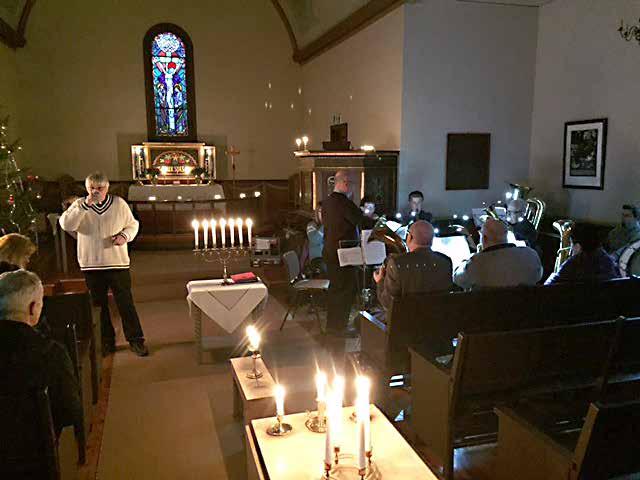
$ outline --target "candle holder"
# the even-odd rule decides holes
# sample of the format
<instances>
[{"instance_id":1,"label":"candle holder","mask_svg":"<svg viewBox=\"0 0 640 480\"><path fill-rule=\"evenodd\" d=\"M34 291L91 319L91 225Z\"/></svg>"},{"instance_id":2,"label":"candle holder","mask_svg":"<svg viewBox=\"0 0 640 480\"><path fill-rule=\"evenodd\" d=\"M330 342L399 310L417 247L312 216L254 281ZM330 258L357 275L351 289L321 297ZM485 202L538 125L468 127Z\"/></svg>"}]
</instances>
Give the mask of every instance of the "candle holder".
<instances>
[{"instance_id":1,"label":"candle holder","mask_svg":"<svg viewBox=\"0 0 640 480\"><path fill-rule=\"evenodd\" d=\"M341 462L331 465L324 462L324 473L322 476L322 480L341 479L341 480L348 479L371 480L383 478L376 464L371 461L370 451L367 455L368 461L366 468L359 468L357 464L356 456L352 454L341 454Z\"/></svg>"},{"instance_id":2,"label":"candle holder","mask_svg":"<svg viewBox=\"0 0 640 480\"><path fill-rule=\"evenodd\" d=\"M314 413L308 412L307 416L307 420L305 421L305 425L311 432L318 433L326 433L327 429L327 419L326 415L322 415L322 419L318 413Z\"/></svg>"},{"instance_id":3,"label":"candle holder","mask_svg":"<svg viewBox=\"0 0 640 480\"><path fill-rule=\"evenodd\" d=\"M204 261L208 263L221 263L223 268L223 284L227 285L232 283L229 278L227 267L228 262L233 259L237 260L243 257L250 256L252 250L248 247L237 247L229 247L215 248L217 247L208 248L194 249L193 253L198 256Z\"/></svg>"},{"instance_id":4,"label":"candle holder","mask_svg":"<svg viewBox=\"0 0 640 480\"><path fill-rule=\"evenodd\" d=\"M276 417L276 422L270 427L266 431L267 434L271 436L284 436L290 433L294 428L289 424L282 422L282 416L278 415Z\"/></svg>"},{"instance_id":5,"label":"candle holder","mask_svg":"<svg viewBox=\"0 0 640 480\"><path fill-rule=\"evenodd\" d=\"M256 351L252 352L252 356L253 364L252 371L248 372L246 375L247 378L257 380L263 376L263 373L259 370L257 368L257 360L261 357L260 352L256 350Z\"/></svg>"}]
</instances>

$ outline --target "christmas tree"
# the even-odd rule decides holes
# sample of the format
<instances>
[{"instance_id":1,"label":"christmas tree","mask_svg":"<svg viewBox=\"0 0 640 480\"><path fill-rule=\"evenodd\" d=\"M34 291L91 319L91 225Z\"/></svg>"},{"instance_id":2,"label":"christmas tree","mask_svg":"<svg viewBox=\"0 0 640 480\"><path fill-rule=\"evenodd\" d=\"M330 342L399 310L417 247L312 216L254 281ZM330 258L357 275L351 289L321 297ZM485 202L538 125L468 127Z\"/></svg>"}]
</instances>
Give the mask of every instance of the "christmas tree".
<instances>
[{"instance_id":1,"label":"christmas tree","mask_svg":"<svg viewBox=\"0 0 640 480\"><path fill-rule=\"evenodd\" d=\"M16 152L22 149L19 145L19 141L9 142L7 132L9 117L0 119L0 233L4 234L14 232L32 236L36 235L36 214L31 202L33 195L31 184L35 177L27 177L26 173L18 167L15 156Z\"/></svg>"}]
</instances>

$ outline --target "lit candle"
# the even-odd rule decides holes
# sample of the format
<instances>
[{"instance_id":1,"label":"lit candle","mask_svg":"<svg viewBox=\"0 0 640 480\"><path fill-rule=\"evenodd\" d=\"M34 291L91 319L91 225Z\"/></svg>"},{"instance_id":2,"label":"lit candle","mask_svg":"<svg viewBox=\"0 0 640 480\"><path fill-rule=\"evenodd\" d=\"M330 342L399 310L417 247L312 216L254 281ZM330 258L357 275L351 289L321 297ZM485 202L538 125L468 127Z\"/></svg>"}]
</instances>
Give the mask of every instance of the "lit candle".
<instances>
[{"instance_id":1,"label":"lit candle","mask_svg":"<svg viewBox=\"0 0 640 480\"><path fill-rule=\"evenodd\" d=\"M220 223L221 237L222 247L225 248L226 246L226 221L223 217L219 222Z\"/></svg>"},{"instance_id":2,"label":"lit candle","mask_svg":"<svg viewBox=\"0 0 640 480\"><path fill-rule=\"evenodd\" d=\"M199 226L199 222L195 219L194 219L191 224L193 229L194 229L194 237L195 249L197 250L199 247L199 232L198 234Z\"/></svg>"},{"instance_id":3,"label":"lit candle","mask_svg":"<svg viewBox=\"0 0 640 480\"><path fill-rule=\"evenodd\" d=\"M319 422L323 422L324 420L326 408L326 393L327 377L325 373L321 371L319 371L316 376L317 399L318 417Z\"/></svg>"},{"instance_id":4,"label":"lit candle","mask_svg":"<svg viewBox=\"0 0 640 480\"><path fill-rule=\"evenodd\" d=\"M371 452L370 417L370 395L371 381L366 377L362 376L358 376L356 380L357 391L356 410L357 419L359 423L362 422L363 427L363 442L362 447L365 452Z\"/></svg>"},{"instance_id":5,"label":"lit candle","mask_svg":"<svg viewBox=\"0 0 640 480\"><path fill-rule=\"evenodd\" d=\"M325 447L325 464L329 469L332 464L333 460L333 453L332 430L333 420L332 407L332 403L333 402L329 401L328 406L328 419L326 428ZM333 396L330 391L327 397L330 401Z\"/></svg>"},{"instance_id":6,"label":"lit candle","mask_svg":"<svg viewBox=\"0 0 640 480\"><path fill-rule=\"evenodd\" d=\"M308 137L306 135L302 137L302 141L304 145L304 149L307 150L308 141L309 141Z\"/></svg>"},{"instance_id":7,"label":"lit candle","mask_svg":"<svg viewBox=\"0 0 640 480\"><path fill-rule=\"evenodd\" d=\"M209 223L207 220L203 220L202 223L203 229L204 249L208 249L208 231Z\"/></svg>"},{"instance_id":8,"label":"lit candle","mask_svg":"<svg viewBox=\"0 0 640 480\"><path fill-rule=\"evenodd\" d=\"M296 138L295 142L297 146L298 150L300 150L300 147L302 143L302 140L300 138Z\"/></svg>"},{"instance_id":9,"label":"lit candle","mask_svg":"<svg viewBox=\"0 0 640 480\"><path fill-rule=\"evenodd\" d=\"M246 220L247 230L248 239L249 247L251 247L252 243L252 229L253 223L251 219L250 218Z\"/></svg>"},{"instance_id":10,"label":"lit candle","mask_svg":"<svg viewBox=\"0 0 640 480\"><path fill-rule=\"evenodd\" d=\"M338 448L340 447L342 431L342 412L344 392L345 382L344 377L340 376L336 376L333 382L333 386L332 390L333 394L332 416L331 421L333 422L332 431L332 440L334 448Z\"/></svg>"},{"instance_id":11,"label":"lit candle","mask_svg":"<svg viewBox=\"0 0 640 480\"><path fill-rule=\"evenodd\" d=\"M243 222L242 218L237 218L236 220L236 224L238 231L238 243L241 248L243 245L243 232L242 230Z\"/></svg>"},{"instance_id":12,"label":"lit candle","mask_svg":"<svg viewBox=\"0 0 640 480\"><path fill-rule=\"evenodd\" d=\"M284 416L284 402L285 390L283 386L279 384L275 386L275 392L274 392L276 404L276 415L281 417Z\"/></svg>"},{"instance_id":13,"label":"lit candle","mask_svg":"<svg viewBox=\"0 0 640 480\"><path fill-rule=\"evenodd\" d=\"M217 243L216 224L216 220L212 217L210 221L212 236L212 248L216 248L217 247Z\"/></svg>"},{"instance_id":14,"label":"lit candle","mask_svg":"<svg viewBox=\"0 0 640 480\"><path fill-rule=\"evenodd\" d=\"M249 342L249 349L251 352L255 352L259 350L259 347L261 339L260 335L254 325L252 325L247 327L246 331Z\"/></svg>"},{"instance_id":15,"label":"lit candle","mask_svg":"<svg viewBox=\"0 0 640 480\"><path fill-rule=\"evenodd\" d=\"M234 247L235 241L235 220L231 217L228 221L230 232L231 247Z\"/></svg>"}]
</instances>

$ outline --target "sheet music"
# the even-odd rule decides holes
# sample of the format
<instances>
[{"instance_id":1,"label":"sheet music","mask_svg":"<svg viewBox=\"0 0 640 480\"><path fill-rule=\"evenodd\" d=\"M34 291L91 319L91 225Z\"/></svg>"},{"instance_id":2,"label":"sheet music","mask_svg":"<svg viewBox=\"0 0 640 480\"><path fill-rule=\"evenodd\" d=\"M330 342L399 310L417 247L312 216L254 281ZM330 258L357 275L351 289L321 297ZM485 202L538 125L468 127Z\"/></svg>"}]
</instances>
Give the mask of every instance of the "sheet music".
<instances>
[{"instance_id":1,"label":"sheet music","mask_svg":"<svg viewBox=\"0 0 640 480\"><path fill-rule=\"evenodd\" d=\"M371 230L363 230L361 233L361 243L362 247L343 248L337 249L340 266L355 266L363 264L363 253L366 265L379 265L383 263L386 257L386 249L383 242L377 241L367 242L371 234Z\"/></svg>"}]
</instances>

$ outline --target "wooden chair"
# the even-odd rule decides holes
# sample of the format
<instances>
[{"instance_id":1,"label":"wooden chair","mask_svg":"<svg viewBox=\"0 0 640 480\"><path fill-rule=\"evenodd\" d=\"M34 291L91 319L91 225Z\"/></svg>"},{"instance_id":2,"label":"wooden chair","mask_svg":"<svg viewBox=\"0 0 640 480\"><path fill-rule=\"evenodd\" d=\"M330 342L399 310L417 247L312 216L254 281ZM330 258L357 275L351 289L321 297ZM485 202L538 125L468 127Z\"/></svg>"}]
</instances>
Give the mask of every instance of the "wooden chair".
<instances>
[{"instance_id":1,"label":"wooden chair","mask_svg":"<svg viewBox=\"0 0 640 480\"><path fill-rule=\"evenodd\" d=\"M413 429L434 456L440 459L444 466L445 479L453 478L454 448L495 441L498 429L497 418L492 412L496 406L513 403L528 397L594 385L606 361L615 332L616 321L589 324L478 334L460 334L451 366L442 364L428 351L412 349L412 381Z\"/></svg>"},{"instance_id":2,"label":"wooden chair","mask_svg":"<svg viewBox=\"0 0 640 480\"><path fill-rule=\"evenodd\" d=\"M314 310L319 326L321 325L318 306L315 301L316 297L320 295L326 298L329 286L329 280L325 279L304 279L300 278L300 265L298 257L295 251L291 250L283 253L283 260L287 270L290 289L290 296L292 299L292 303L287 310L285 314L279 330L282 330L290 313L292 320L301 302L305 297L309 299L311 306Z\"/></svg>"},{"instance_id":3,"label":"wooden chair","mask_svg":"<svg viewBox=\"0 0 640 480\"><path fill-rule=\"evenodd\" d=\"M48 394L46 389L12 395L0 395L0 478L13 479L37 479L56 480L60 479L60 467Z\"/></svg>"}]
</instances>

